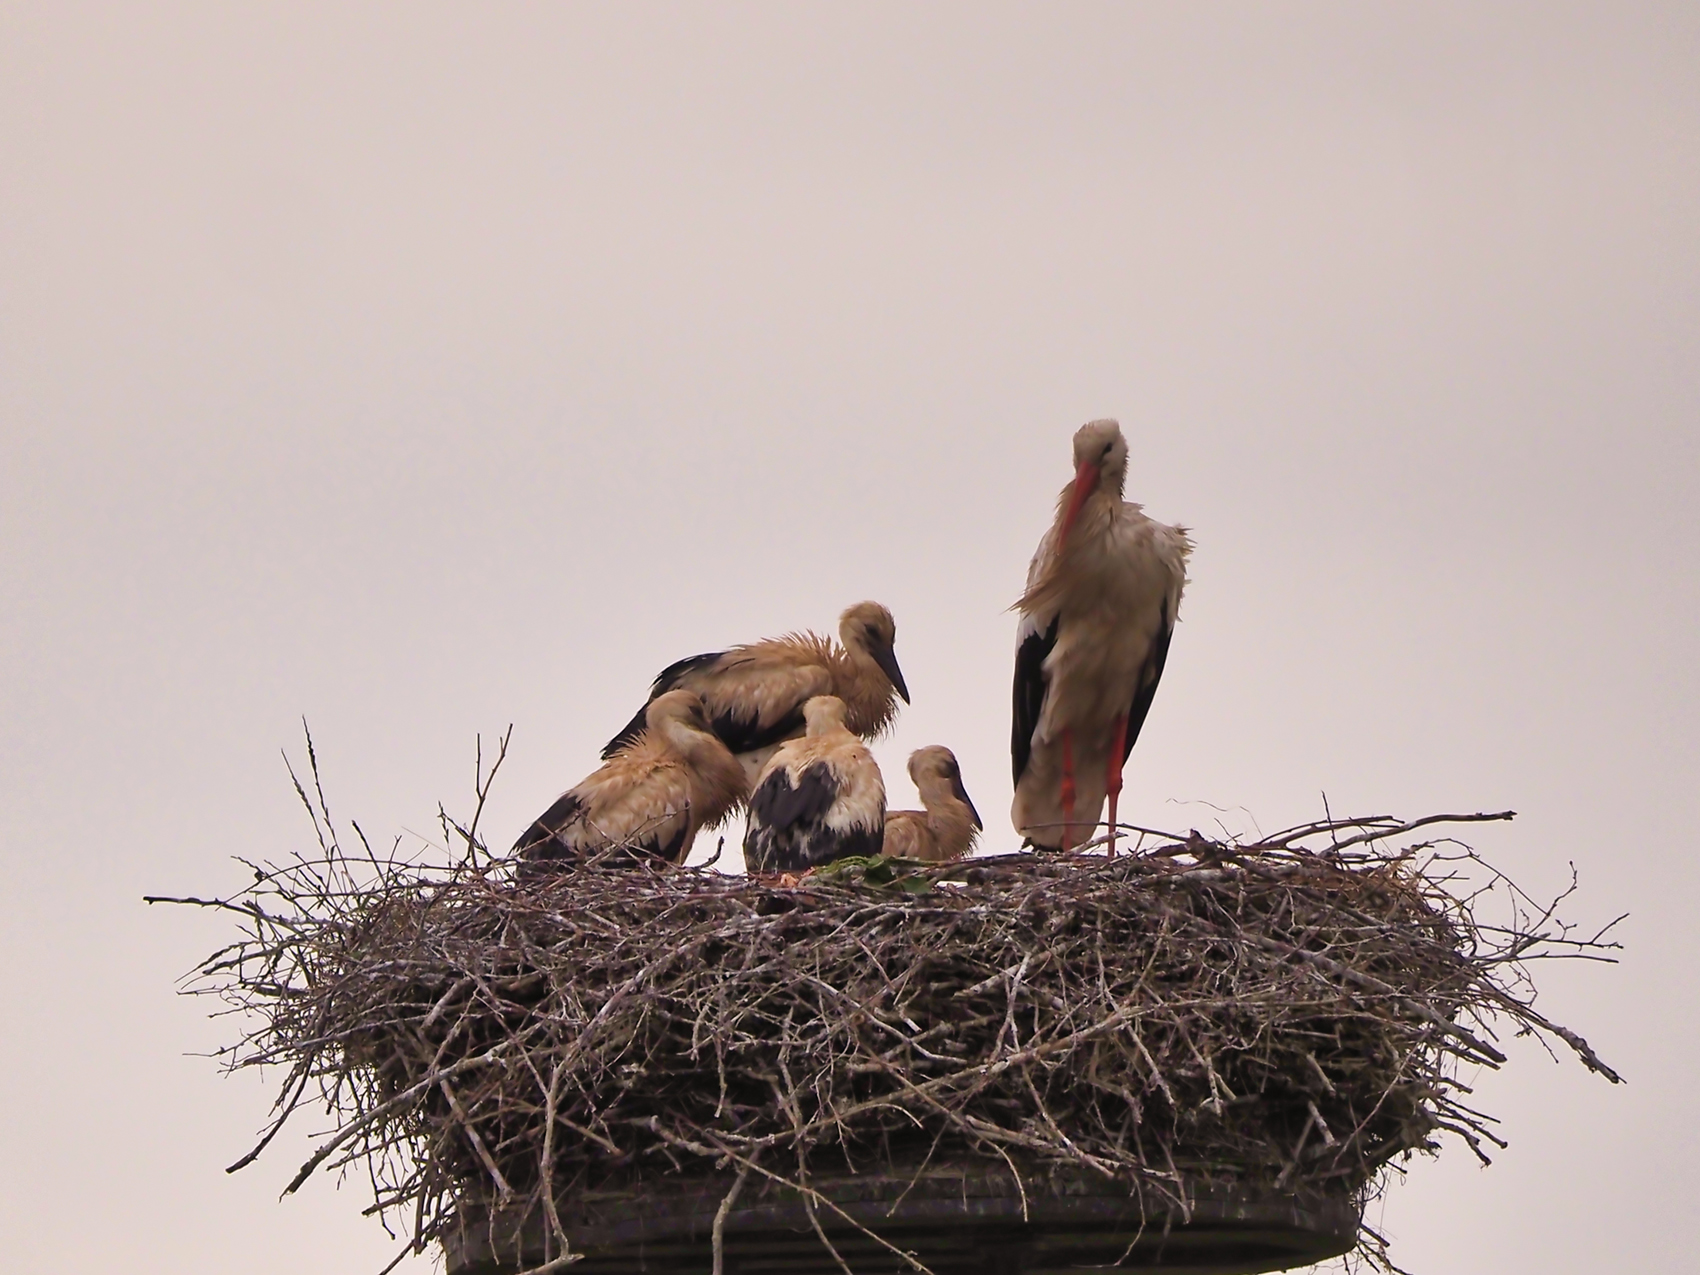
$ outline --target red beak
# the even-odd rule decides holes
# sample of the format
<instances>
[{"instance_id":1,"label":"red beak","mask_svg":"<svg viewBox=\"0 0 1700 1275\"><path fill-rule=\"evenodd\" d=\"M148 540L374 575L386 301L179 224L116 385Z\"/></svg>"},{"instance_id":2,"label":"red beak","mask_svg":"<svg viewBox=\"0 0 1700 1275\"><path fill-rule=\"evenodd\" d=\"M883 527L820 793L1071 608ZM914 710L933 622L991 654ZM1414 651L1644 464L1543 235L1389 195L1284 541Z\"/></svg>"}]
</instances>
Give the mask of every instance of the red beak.
<instances>
[{"instance_id":1,"label":"red beak","mask_svg":"<svg viewBox=\"0 0 1700 1275\"><path fill-rule=\"evenodd\" d=\"M1070 502L1064 516L1059 542L1059 548L1066 543L1071 529L1088 497L1096 487L1099 475L1098 464L1090 461L1079 466Z\"/></svg>"}]
</instances>

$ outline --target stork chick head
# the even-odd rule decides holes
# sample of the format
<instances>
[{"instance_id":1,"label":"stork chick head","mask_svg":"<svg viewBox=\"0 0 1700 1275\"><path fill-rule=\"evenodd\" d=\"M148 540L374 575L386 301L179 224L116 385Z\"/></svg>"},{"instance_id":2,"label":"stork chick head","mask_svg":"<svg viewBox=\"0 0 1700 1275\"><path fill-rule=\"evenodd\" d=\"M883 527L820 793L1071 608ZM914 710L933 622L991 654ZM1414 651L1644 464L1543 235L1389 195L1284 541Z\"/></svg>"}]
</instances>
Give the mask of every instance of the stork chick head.
<instances>
[{"instance_id":1,"label":"stork chick head","mask_svg":"<svg viewBox=\"0 0 1700 1275\"><path fill-rule=\"evenodd\" d=\"M676 689L657 696L645 708L645 724L650 732L664 733L669 726L683 727L690 731L711 733L704 705L695 691Z\"/></svg>"},{"instance_id":2,"label":"stork chick head","mask_svg":"<svg viewBox=\"0 0 1700 1275\"><path fill-rule=\"evenodd\" d=\"M835 696L824 695L810 698L804 705L803 710L807 736L817 736L844 728L846 706L843 700Z\"/></svg>"},{"instance_id":3,"label":"stork chick head","mask_svg":"<svg viewBox=\"0 0 1700 1275\"><path fill-rule=\"evenodd\" d=\"M1128 446L1117 421L1106 418L1089 422L1076 431L1073 440L1073 457L1077 475L1070 491L1059 540L1066 544L1069 532L1089 497L1098 490L1111 491L1119 500L1124 487L1128 456Z\"/></svg>"},{"instance_id":4,"label":"stork chick head","mask_svg":"<svg viewBox=\"0 0 1700 1275\"><path fill-rule=\"evenodd\" d=\"M950 749L939 744L918 749L911 754L907 766L908 772L925 804L930 791L949 793L966 806L973 826L983 830L983 824L963 785L959 763Z\"/></svg>"},{"instance_id":5,"label":"stork chick head","mask_svg":"<svg viewBox=\"0 0 1700 1275\"><path fill-rule=\"evenodd\" d=\"M840 640L847 650L862 651L875 661L905 703L910 703L910 696L894 653L895 621L889 609L876 602L864 601L847 608L840 616Z\"/></svg>"}]
</instances>

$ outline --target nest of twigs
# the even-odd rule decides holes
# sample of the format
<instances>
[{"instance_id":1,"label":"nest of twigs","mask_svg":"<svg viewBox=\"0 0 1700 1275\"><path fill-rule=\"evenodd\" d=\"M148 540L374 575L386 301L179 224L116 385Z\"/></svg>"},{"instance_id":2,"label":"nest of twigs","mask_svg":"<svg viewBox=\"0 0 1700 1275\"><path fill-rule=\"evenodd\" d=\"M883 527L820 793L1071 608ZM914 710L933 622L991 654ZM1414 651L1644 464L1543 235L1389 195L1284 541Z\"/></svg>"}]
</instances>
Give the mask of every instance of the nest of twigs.
<instances>
[{"instance_id":1,"label":"nest of twigs","mask_svg":"<svg viewBox=\"0 0 1700 1275\"><path fill-rule=\"evenodd\" d=\"M230 1067L283 1066L276 1122L246 1164L303 1103L329 1109L335 1132L300 1170L291 1191L321 1166L356 1168L371 1177L375 1210L402 1219L415 1250L442 1234L466 1200L535 1206L565 1243L558 1216L577 1196L728 1169L803 1186L811 1173L901 1169L974 1156L1029 1176L1063 1165L1178 1200L1197 1184L1240 1183L1362 1196L1389 1162L1453 1132L1481 1155L1492 1121L1463 1104L1457 1065L1500 1065L1495 1026L1559 1041L1594 1071L1618 1079L1581 1039L1535 1012L1525 963L1542 955L1599 955L1602 939L1579 939L1492 876L1510 920L1490 926L1457 883L1465 848L1408 836L1427 821L1329 821L1248 844L1146 837L1139 854L998 857L937 866L852 862L786 888L700 869L588 865L548 881L523 880L475 850L447 867L346 852L322 822L322 852L283 866L261 866L244 896L211 902L243 917L244 937L208 960L196 985L245 1012L246 1035L227 1052Z\"/></svg>"}]
</instances>

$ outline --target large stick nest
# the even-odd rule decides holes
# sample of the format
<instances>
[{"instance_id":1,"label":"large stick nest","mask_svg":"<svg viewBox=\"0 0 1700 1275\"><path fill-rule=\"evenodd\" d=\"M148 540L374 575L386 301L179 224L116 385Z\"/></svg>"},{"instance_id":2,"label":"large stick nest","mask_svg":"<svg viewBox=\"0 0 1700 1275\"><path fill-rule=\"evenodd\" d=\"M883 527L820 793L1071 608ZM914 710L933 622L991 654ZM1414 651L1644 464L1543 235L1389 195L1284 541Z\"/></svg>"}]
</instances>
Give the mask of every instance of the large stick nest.
<instances>
[{"instance_id":1,"label":"large stick nest","mask_svg":"<svg viewBox=\"0 0 1700 1275\"><path fill-rule=\"evenodd\" d=\"M284 1066L275 1122L246 1164L304 1102L327 1107L336 1127L289 1189L323 1165L365 1171L380 1211L404 1218L414 1249L440 1235L465 1200L536 1205L560 1234L557 1201L730 1166L801 1185L810 1173L901 1169L976 1157L1028 1175L1067 1165L1178 1199L1202 1181L1364 1193L1390 1161L1454 1132L1481 1155L1492 1119L1464 1105L1457 1064L1499 1066L1494 1026L1562 1042L1593 1070L1618 1079L1582 1040L1534 1011L1526 962L1543 955L1597 955L1600 938L1579 940L1495 875L1486 897L1458 884L1480 861L1453 841L1398 844L1426 821L1329 821L1249 844L1161 838L1136 855L1013 855L938 866L850 863L786 888L707 870L589 864L554 879L524 880L476 851L440 868L343 850L323 818L321 854L260 868L243 897L209 901L243 916L244 937L207 961L196 986L245 1012L246 1035L226 1053L230 1067ZM1482 897L1510 900L1508 923L1481 920Z\"/></svg>"}]
</instances>

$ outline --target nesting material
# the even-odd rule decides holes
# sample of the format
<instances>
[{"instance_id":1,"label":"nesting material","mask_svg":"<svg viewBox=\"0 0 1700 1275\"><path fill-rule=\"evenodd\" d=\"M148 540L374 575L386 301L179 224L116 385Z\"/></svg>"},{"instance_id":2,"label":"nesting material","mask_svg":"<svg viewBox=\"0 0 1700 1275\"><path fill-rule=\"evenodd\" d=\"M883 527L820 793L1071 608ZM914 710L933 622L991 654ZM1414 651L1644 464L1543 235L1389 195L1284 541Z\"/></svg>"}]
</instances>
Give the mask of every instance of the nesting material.
<instances>
[{"instance_id":1,"label":"nesting material","mask_svg":"<svg viewBox=\"0 0 1700 1275\"><path fill-rule=\"evenodd\" d=\"M938 865L851 861L786 888L704 870L591 863L551 881L521 881L482 855L443 869L344 853L332 836L316 858L264 869L243 898L207 902L241 913L245 936L207 961L200 986L244 1012L245 1035L229 1052L230 1067L282 1066L277 1125L303 1105L328 1108L335 1128L289 1189L320 1168L354 1167L371 1178L377 1206L403 1219L417 1248L443 1233L465 1200L541 1210L555 1233L575 1197L728 1170L806 1188L808 1176L978 1162L1026 1175L1083 1171L1172 1202L1210 1183L1363 1195L1391 1161L1454 1133L1479 1153L1498 1138L1455 1080L1459 1064L1500 1066L1494 1031L1534 1031L1616 1081L1584 1041L1534 1011L1527 962L1542 955L1602 955L1601 939L1579 940L1496 878L1491 892L1461 901L1465 851L1391 819L1315 824L1251 845L1146 837L1138 855L1014 855ZM1484 921L1485 898L1510 901L1500 924Z\"/></svg>"}]
</instances>

